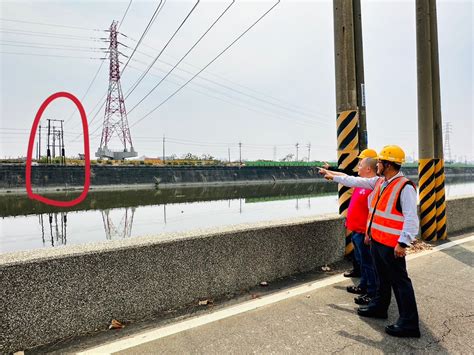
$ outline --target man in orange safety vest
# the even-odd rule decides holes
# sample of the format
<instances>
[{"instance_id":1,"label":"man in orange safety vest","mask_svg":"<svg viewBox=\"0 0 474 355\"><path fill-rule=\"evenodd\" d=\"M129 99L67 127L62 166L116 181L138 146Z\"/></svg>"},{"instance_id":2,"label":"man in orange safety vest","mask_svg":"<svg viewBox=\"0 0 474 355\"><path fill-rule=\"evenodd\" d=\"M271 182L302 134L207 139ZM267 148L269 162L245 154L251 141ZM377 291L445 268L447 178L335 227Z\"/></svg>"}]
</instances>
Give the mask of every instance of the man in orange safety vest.
<instances>
[{"instance_id":1,"label":"man in orange safety vest","mask_svg":"<svg viewBox=\"0 0 474 355\"><path fill-rule=\"evenodd\" d=\"M385 331L390 335L400 337L420 337L418 312L412 283L407 273L405 257L407 248L418 234L419 222L417 211L417 196L415 184L405 177L400 169L405 160L405 154L401 148L395 145L384 146L378 156L377 173L380 177L367 178L336 175L324 169L319 170L326 178L350 187L359 187L373 189L369 204L369 214L367 222L366 234L371 241L371 251L377 274L377 288L376 295L367 306L360 306L357 311L360 316L386 319L391 297L391 289L393 289L399 311L399 317L396 323L385 327Z\"/></svg>"}]
</instances>

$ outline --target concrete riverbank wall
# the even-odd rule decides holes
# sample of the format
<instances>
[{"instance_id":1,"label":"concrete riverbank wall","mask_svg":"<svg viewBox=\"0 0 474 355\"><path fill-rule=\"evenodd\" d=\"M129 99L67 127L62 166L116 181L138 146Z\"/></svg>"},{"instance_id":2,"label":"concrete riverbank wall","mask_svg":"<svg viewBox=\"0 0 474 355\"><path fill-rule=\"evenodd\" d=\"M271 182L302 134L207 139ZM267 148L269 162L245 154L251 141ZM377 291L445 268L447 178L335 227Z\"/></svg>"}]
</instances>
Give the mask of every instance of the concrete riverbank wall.
<instances>
[{"instance_id":1,"label":"concrete riverbank wall","mask_svg":"<svg viewBox=\"0 0 474 355\"><path fill-rule=\"evenodd\" d=\"M270 281L294 274L312 270L341 259L344 251L344 232L342 219L337 216L320 216L316 217L217 229L204 232L183 233L166 236L157 241L154 237L137 238L62 248L22 252L0 255L0 297L3 306L0 322L0 353L12 352L99 330L105 330L112 319L135 321L156 317L168 310L196 303L202 299L217 298L247 289L264 281ZM447 200L448 235L468 231L474 229L474 221L471 217L474 206L474 196Z\"/></svg>"},{"instance_id":2,"label":"concrete riverbank wall","mask_svg":"<svg viewBox=\"0 0 474 355\"><path fill-rule=\"evenodd\" d=\"M157 181L162 185L180 185L231 184L265 182L305 181L322 179L315 168L300 166L269 167L199 166L118 166L96 165L91 167L91 188L97 188L111 186L121 187L138 185L152 187ZM84 183L84 167L76 166L41 165L32 167L32 184L34 188L41 189L56 188L60 189L81 188ZM19 189L25 189L25 165L0 165L0 190ZM446 175L467 175L474 176L474 168L446 168ZM416 168L408 168L403 170L406 175L417 177L418 173Z\"/></svg>"}]
</instances>

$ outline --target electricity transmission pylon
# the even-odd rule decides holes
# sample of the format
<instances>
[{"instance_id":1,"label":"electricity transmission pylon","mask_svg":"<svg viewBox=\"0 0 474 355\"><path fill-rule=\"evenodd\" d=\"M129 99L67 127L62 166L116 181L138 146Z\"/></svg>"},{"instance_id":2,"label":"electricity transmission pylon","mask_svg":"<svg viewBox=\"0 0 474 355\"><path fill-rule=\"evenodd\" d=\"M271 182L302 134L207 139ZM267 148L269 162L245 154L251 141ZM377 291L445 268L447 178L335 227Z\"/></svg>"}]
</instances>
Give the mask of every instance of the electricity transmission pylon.
<instances>
[{"instance_id":1,"label":"electricity transmission pylon","mask_svg":"<svg viewBox=\"0 0 474 355\"><path fill-rule=\"evenodd\" d=\"M138 156L138 153L134 150L129 128L125 104L120 81L119 55L117 35L117 26L118 22L113 21L110 27L109 48L109 57L110 61L109 72L109 84L104 117L102 134L100 146L95 155L100 158L107 158L119 160ZM123 146L121 150L117 151L112 151L108 145L115 133L118 136Z\"/></svg>"}]
</instances>

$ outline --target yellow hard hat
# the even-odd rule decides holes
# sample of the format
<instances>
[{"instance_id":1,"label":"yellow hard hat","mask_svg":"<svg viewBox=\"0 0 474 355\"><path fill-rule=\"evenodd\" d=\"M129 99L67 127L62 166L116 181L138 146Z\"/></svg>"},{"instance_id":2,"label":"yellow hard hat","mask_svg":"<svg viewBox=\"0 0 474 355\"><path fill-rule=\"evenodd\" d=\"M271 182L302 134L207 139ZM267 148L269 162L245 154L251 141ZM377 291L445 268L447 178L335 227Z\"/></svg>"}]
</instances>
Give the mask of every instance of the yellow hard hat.
<instances>
[{"instance_id":1,"label":"yellow hard hat","mask_svg":"<svg viewBox=\"0 0 474 355\"><path fill-rule=\"evenodd\" d=\"M401 165L405 162L405 154L403 150L399 146L395 145L388 145L384 147L383 148L378 155L378 159L388 161L394 162Z\"/></svg>"},{"instance_id":2,"label":"yellow hard hat","mask_svg":"<svg viewBox=\"0 0 474 355\"><path fill-rule=\"evenodd\" d=\"M367 158L377 158L378 155L376 151L372 149L368 148L366 149L364 149L358 156L358 158L362 159Z\"/></svg>"}]
</instances>

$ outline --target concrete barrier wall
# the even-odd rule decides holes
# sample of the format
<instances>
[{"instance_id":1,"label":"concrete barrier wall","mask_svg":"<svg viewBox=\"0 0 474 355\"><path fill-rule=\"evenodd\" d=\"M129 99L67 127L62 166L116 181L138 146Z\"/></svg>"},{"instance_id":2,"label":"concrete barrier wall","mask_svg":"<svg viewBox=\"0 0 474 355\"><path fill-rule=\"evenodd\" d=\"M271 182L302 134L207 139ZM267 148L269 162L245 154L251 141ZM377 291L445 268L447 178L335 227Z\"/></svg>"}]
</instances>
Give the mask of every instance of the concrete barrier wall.
<instances>
[{"instance_id":1,"label":"concrete barrier wall","mask_svg":"<svg viewBox=\"0 0 474 355\"><path fill-rule=\"evenodd\" d=\"M470 230L474 228L474 196L465 196L463 197L458 197L447 200L447 226L448 236L454 234L461 233Z\"/></svg>"},{"instance_id":2,"label":"concrete barrier wall","mask_svg":"<svg viewBox=\"0 0 474 355\"><path fill-rule=\"evenodd\" d=\"M112 319L133 321L155 316L164 311L195 303L200 299L218 297L252 287L263 281L270 281L297 273L308 271L341 259L344 248L344 232L342 219L336 216L322 216L272 223L264 223L209 231L165 236L158 241L152 237L137 238L62 248L0 255L0 296L2 307L0 322L0 353L15 351L55 341L66 337L84 334L97 329L105 329ZM449 235L474 229L472 214L474 206L474 196L447 200L448 226Z\"/></svg>"},{"instance_id":3,"label":"concrete barrier wall","mask_svg":"<svg viewBox=\"0 0 474 355\"><path fill-rule=\"evenodd\" d=\"M2 313L0 323L0 353L19 350L55 341L66 337L83 334L98 329L106 329L112 319L134 321L153 316L167 310L195 303L200 299L215 298L255 286L262 281L270 281L293 274L308 271L340 259L344 252L343 223L339 217L333 216L254 225L246 227L222 229L209 233L196 233L183 236L171 236L161 242L150 238L137 238L93 245L24 252L0 256L0 294L2 302Z\"/></svg>"}]
</instances>

